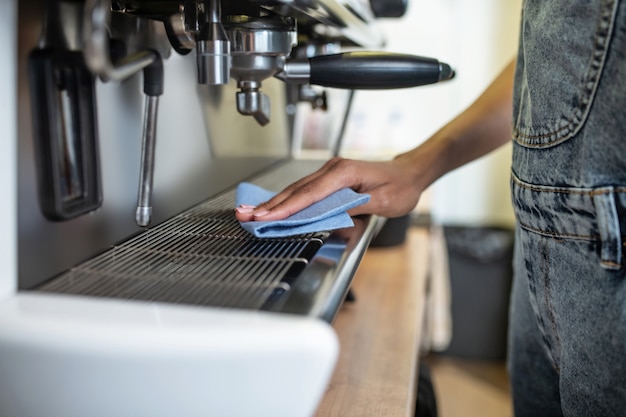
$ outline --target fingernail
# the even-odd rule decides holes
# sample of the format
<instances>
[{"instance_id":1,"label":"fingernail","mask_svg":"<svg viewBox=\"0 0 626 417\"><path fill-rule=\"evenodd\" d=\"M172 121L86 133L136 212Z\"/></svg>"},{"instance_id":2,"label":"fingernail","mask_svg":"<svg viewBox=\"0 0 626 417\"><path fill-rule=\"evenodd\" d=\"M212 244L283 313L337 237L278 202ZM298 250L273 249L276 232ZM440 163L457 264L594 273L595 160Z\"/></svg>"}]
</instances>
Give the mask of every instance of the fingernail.
<instances>
[{"instance_id":1,"label":"fingernail","mask_svg":"<svg viewBox=\"0 0 626 417\"><path fill-rule=\"evenodd\" d=\"M240 206L235 209L238 213L247 214L252 213L252 212L254 209L254 207Z\"/></svg>"},{"instance_id":2,"label":"fingernail","mask_svg":"<svg viewBox=\"0 0 626 417\"><path fill-rule=\"evenodd\" d=\"M254 208L257 206L246 204L240 204L239 207L244 208Z\"/></svg>"},{"instance_id":3,"label":"fingernail","mask_svg":"<svg viewBox=\"0 0 626 417\"><path fill-rule=\"evenodd\" d=\"M254 212L254 217L262 217L268 214L270 212L267 210L262 210L255 213Z\"/></svg>"}]
</instances>

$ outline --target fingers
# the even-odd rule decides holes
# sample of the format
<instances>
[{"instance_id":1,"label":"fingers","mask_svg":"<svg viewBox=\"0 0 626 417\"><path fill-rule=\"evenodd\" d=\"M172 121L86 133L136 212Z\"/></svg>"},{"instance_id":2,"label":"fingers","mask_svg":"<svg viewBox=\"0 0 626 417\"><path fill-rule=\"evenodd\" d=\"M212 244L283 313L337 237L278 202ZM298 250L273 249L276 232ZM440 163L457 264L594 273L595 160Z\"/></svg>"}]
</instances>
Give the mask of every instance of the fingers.
<instances>
[{"instance_id":1,"label":"fingers","mask_svg":"<svg viewBox=\"0 0 626 417\"><path fill-rule=\"evenodd\" d=\"M235 215L238 221L245 222L254 220L253 213L255 206L245 205L241 205L235 209Z\"/></svg>"},{"instance_id":2,"label":"fingers","mask_svg":"<svg viewBox=\"0 0 626 417\"><path fill-rule=\"evenodd\" d=\"M380 162L355 161L339 158L335 158L327 163L319 170L295 182L271 199L255 207L237 207L235 216L241 221L266 221L283 219L325 198L331 194L343 188L350 188L357 192L369 194L371 198L368 203L351 209L348 213L352 216L364 214L376 214L388 217L396 217L407 213L416 205L420 195L423 190L415 184L402 165L394 161Z\"/></svg>"},{"instance_id":3,"label":"fingers","mask_svg":"<svg viewBox=\"0 0 626 417\"><path fill-rule=\"evenodd\" d=\"M327 162L317 171L300 179L287 187L281 192L269 200L255 207L238 207L235 212L236 217L240 221L262 220L266 221L283 219L325 198L329 195L345 186L341 180L341 176L337 176L333 172L335 168L341 160L341 158L333 158Z\"/></svg>"}]
</instances>

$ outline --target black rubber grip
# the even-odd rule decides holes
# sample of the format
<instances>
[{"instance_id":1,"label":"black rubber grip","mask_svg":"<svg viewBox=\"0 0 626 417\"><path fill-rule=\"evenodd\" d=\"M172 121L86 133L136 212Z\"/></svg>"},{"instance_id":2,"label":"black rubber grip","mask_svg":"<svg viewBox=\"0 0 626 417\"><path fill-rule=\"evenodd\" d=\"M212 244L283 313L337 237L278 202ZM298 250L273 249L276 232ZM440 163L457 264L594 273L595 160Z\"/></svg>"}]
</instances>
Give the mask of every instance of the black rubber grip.
<instances>
[{"instance_id":1,"label":"black rubber grip","mask_svg":"<svg viewBox=\"0 0 626 417\"><path fill-rule=\"evenodd\" d=\"M436 83L453 77L454 73L448 64L441 63L436 59L411 55L391 53L358 51L329 55L321 55L310 58L310 84L336 88L351 89L364 89L368 90L406 88Z\"/></svg>"},{"instance_id":2,"label":"black rubber grip","mask_svg":"<svg viewBox=\"0 0 626 417\"><path fill-rule=\"evenodd\" d=\"M370 5L373 12L376 18L396 18L404 16L407 10L408 6L408 0L370 0Z\"/></svg>"},{"instance_id":3,"label":"black rubber grip","mask_svg":"<svg viewBox=\"0 0 626 417\"><path fill-rule=\"evenodd\" d=\"M152 96L159 96L163 94L164 86L164 71L163 62L159 53L154 50L155 59L152 63L143 69L144 84L143 89L145 95Z\"/></svg>"}]
</instances>

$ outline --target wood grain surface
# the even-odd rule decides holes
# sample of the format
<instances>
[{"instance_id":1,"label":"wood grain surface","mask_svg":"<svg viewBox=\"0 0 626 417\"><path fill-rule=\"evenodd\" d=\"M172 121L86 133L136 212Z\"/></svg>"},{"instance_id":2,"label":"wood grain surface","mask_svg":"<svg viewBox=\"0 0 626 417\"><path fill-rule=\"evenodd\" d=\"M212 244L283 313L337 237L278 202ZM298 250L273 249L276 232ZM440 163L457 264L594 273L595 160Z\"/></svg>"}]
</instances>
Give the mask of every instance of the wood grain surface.
<instances>
[{"instance_id":1,"label":"wood grain surface","mask_svg":"<svg viewBox=\"0 0 626 417\"><path fill-rule=\"evenodd\" d=\"M339 337L341 349L335 372L316 413L316 417L413 417L415 405L417 368L423 315L425 286L427 278L429 251L429 237L427 228L410 228L404 245L385 248L368 248L351 286L357 300L344 303L333 325Z\"/></svg>"}]
</instances>

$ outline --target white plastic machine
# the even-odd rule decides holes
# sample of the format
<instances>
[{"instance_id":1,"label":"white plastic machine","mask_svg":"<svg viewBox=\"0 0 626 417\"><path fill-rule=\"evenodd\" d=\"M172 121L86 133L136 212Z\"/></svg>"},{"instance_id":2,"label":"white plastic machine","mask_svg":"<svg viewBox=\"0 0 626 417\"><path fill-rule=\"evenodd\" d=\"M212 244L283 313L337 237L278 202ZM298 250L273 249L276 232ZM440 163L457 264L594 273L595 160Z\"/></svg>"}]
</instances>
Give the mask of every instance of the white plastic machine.
<instances>
[{"instance_id":1,"label":"white plastic machine","mask_svg":"<svg viewBox=\"0 0 626 417\"><path fill-rule=\"evenodd\" d=\"M291 150L296 103L304 101L326 108L326 95L311 84L341 89L410 87L450 79L450 67L434 59L357 51L381 47L383 39L372 24L377 16L402 15L404 3L324 0L165 0L161 1L57 0L7 0L0 15L0 191L4 197L0 217L0 417L180 417L237 416L307 417L313 415L333 370L339 347L331 324L344 299L362 254L382 221L375 217L355 219L356 227L336 233L326 232L284 239L260 240L246 234L233 217L234 186L245 179L276 191L321 165L321 161L294 160Z\"/></svg>"}]
</instances>

